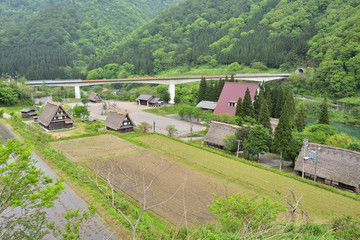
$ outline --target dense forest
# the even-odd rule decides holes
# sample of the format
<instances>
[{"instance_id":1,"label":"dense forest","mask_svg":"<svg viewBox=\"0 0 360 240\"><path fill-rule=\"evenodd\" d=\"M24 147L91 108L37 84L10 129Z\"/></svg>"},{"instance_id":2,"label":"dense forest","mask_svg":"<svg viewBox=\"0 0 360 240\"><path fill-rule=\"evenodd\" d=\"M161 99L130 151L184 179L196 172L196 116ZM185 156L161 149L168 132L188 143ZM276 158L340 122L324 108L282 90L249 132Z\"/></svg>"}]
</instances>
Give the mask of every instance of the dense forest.
<instances>
[{"instance_id":1,"label":"dense forest","mask_svg":"<svg viewBox=\"0 0 360 240\"><path fill-rule=\"evenodd\" d=\"M236 62L242 65L256 65L259 70L265 71L269 68L279 68L283 71L291 71L300 66L308 68L302 77L293 76L291 80L296 93L305 92L312 95L325 94L332 98L338 98L358 95L360 87L359 71L360 61L359 50L360 13L359 0L336 0L332 1L316 0L195 0L156 0L148 1L142 0L132 1L128 0L114 1L55 0L35 1L18 0L5 2L0 9L2 23L9 17L8 24L2 24L0 50L0 71L2 75L8 74L24 76L29 79L60 78L107 78L126 77L132 74L156 74L164 70L179 66L197 66L206 64L212 67L230 64Z\"/></svg>"},{"instance_id":2,"label":"dense forest","mask_svg":"<svg viewBox=\"0 0 360 240\"><path fill-rule=\"evenodd\" d=\"M96 62L112 44L118 42L128 34L151 19L165 8L177 3L177 0L158 0L146 1L142 0L136 1L121 0L117 1L107 0L100 1L96 0L89 1L81 0L49 0L45 1L15 0L7 0L0 5L0 26L0 71L3 75L7 74L24 76L29 79L68 78L83 78L90 61Z\"/></svg>"}]
</instances>

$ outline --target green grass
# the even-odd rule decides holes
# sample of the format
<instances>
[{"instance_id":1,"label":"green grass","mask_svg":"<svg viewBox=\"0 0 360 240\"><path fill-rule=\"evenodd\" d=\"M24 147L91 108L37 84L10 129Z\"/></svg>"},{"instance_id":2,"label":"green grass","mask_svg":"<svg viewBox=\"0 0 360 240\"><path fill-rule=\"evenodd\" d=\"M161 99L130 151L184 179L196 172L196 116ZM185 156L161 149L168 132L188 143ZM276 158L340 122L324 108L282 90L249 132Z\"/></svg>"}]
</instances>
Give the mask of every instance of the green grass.
<instances>
[{"instance_id":1,"label":"green grass","mask_svg":"<svg viewBox=\"0 0 360 240\"><path fill-rule=\"evenodd\" d=\"M312 218L312 221L319 222L328 222L332 216L340 216L345 214L356 215L360 214L360 201L336 193L338 190L329 191L298 180L297 177L288 177L283 174L278 174L274 170L270 171L259 167L255 167L248 164L195 147L158 135L148 135L135 138L155 148L178 157L182 159L182 163L191 167L197 170L221 179L225 182L230 182L242 192L249 192L267 195L274 200L283 202L282 196L286 194L290 189L294 190L297 195L303 194L303 198L302 203ZM282 193L280 197L278 193Z\"/></svg>"},{"instance_id":2,"label":"green grass","mask_svg":"<svg viewBox=\"0 0 360 240\"><path fill-rule=\"evenodd\" d=\"M336 100L339 102L345 103L348 104L360 105L360 97L346 97L348 98L343 98Z\"/></svg>"},{"instance_id":3,"label":"green grass","mask_svg":"<svg viewBox=\"0 0 360 240\"><path fill-rule=\"evenodd\" d=\"M6 113L10 114L12 112L19 112L20 110L28 108L29 110L29 108L31 109L34 107L31 105L23 105L21 106L0 106L0 108L4 109Z\"/></svg>"}]
</instances>

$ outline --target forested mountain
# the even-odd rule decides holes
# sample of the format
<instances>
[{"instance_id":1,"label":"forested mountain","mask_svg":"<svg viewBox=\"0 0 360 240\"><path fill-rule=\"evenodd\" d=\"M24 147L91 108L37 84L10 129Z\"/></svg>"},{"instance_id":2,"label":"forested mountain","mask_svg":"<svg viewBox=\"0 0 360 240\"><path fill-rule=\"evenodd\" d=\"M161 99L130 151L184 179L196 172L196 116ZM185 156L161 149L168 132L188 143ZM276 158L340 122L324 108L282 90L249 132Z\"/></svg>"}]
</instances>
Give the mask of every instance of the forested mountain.
<instances>
[{"instance_id":1,"label":"forested mountain","mask_svg":"<svg viewBox=\"0 0 360 240\"><path fill-rule=\"evenodd\" d=\"M99 67L111 63L122 64L126 62L135 65L135 72L141 74L152 74L178 65L191 64L197 65L207 63L212 65L238 62L242 64L250 64L254 62L262 62L268 67L280 67L285 70L298 66L310 66L318 69L307 81L310 90L321 91L328 91L331 96L337 97L354 95L359 86L359 37L360 15L359 0L334 0L330 1L320 0L222 0L188 0L164 12L147 24L141 27L120 43L104 57Z\"/></svg>"},{"instance_id":2,"label":"forested mountain","mask_svg":"<svg viewBox=\"0 0 360 240\"><path fill-rule=\"evenodd\" d=\"M133 30L147 22L165 8L177 3L180 0L155 0L149 1L139 0L32 0L6 0L1 3L0 58L0 73L25 76L29 79L68 78L85 77L86 68L91 60L96 64L96 59L101 58L103 54L113 43L118 42Z\"/></svg>"}]
</instances>

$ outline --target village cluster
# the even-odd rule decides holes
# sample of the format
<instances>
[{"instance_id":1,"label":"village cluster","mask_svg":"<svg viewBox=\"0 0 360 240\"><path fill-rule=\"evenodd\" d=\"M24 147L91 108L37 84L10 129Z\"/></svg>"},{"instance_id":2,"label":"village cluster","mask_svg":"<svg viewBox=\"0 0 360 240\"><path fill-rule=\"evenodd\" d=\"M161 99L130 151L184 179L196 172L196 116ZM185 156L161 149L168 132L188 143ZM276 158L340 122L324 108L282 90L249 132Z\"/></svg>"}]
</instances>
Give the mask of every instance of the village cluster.
<instances>
[{"instance_id":1,"label":"village cluster","mask_svg":"<svg viewBox=\"0 0 360 240\"><path fill-rule=\"evenodd\" d=\"M329 185L353 192L359 192L360 190L360 153L355 151L309 142L304 142L301 150L295 162L294 171L298 175L317 182ZM234 116L236 110L237 100L240 98L244 99L245 93L248 88L252 99L259 90L259 84L253 83L226 82L220 95L218 102L208 101L202 101L198 103L196 107L206 110L211 111L215 114L228 113ZM21 112L23 118L31 118L47 131L72 128L75 121L73 117L67 112L61 104L53 101L48 101L40 115L41 116L37 116L36 109L23 109ZM234 134L241 126L212 121L204 140L209 146L220 148L224 147L224 138L228 135ZM118 110L110 110L105 120L104 125L107 130L111 130L123 133L133 132L135 125L129 113ZM151 107L159 107L164 106L164 101L160 98L150 94L142 94L136 98L136 104ZM88 97L89 102L100 103L103 101L99 94L92 92ZM272 119L271 123L271 127L274 131L278 123L277 119Z\"/></svg>"}]
</instances>

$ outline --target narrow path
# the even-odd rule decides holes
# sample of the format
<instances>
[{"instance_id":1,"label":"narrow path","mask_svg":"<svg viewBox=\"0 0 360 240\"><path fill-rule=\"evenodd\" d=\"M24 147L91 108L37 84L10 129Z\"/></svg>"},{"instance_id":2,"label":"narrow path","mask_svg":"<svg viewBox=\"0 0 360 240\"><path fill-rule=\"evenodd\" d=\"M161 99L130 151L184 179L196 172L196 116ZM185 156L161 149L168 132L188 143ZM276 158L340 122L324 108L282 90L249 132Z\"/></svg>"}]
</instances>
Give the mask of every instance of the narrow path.
<instances>
[{"instance_id":1,"label":"narrow path","mask_svg":"<svg viewBox=\"0 0 360 240\"><path fill-rule=\"evenodd\" d=\"M82 210L87 210L88 203L81 198L77 193L66 184L65 183L66 188L63 191L59 198L54 203L54 207L47 210L47 216L49 221L55 220L56 224L56 227L65 226L66 220L62 216L69 208L74 210L79 208ZM116 236L99 216L94 216L86 225L86 229L82 229L81 239L121 239L120 237ZM36 166L46 173L45 174L53 178L59 178L58 174L51 169L34 151L32 157L37 160ZM0 134L4 141L16 137L16 136L7 126L0 122ZM51 234L46 235L44 239L56 239Z\"/></svg>"}]
</instances>

